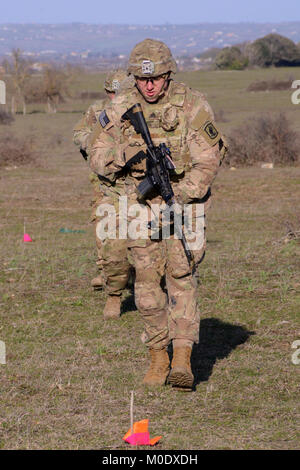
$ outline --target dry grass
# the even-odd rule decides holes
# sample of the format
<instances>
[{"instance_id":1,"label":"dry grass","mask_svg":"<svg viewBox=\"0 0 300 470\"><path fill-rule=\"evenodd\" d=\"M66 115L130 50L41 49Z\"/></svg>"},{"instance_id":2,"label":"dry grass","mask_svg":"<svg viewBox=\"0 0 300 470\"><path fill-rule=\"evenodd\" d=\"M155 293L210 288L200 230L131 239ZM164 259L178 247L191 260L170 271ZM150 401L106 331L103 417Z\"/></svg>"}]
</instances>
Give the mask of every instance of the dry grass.
<instances>
[{"instance_id":1,"label":"dry grass","mask_svg":"<svg viewBox=\"0 0 300 470\"><path fill-rule=\"evenodd\" d=\"M37 157L35 147L34 140L34 136L27 136L23 138L18 138L11 133L6 133L0 140L0 167L16 167L35 163Z\"/></svg>"},{"instance_id":2,"label":"dry grass","mask_svg":"<svg viewBox=\"0 0 300 470\"><path fill-rule=\"evenodd\" d=\"M163 435L156 449L299 449L298 419L299 415L299 394L297 376L300 366L292 363L292 343L300 337L299 314L300 303L299 264L300 245L297 239L275 244L287 233L287 222L295 231L299 230L300 167L270 170L245 168L234 171L223 168L214 185L214 202L208 217L208 253L200 268L199 304L201 311L200 343L193 351L193 368L197 380L194 393L177 393L168 387L152 391L144 388L141 382L148 364L147 353L139 338L144 328L128 290L124 296L121 320L103 321L104 294L91 291L89 281L96 273L94 231L88 223L91 192L85 162L72 144L72 129L79 115L59 113L51 116L43 115L18 116L12 127L17 138L23 138L34 129L38 131L37 150L43 165L35 168L26 166L8 171L0 181L0 234L1 238L0 305L1 312L0 339L6 342L7 365L0 365L0 448L8 449L127 449L122 437L129 428L130 390L135 394L134 419L150 418L150 436ZM24 224L34 241L27 244L22 243ZM83 231L86 233L59 233L61 227Z\"/></svg>"},{"instance_id":3,"label":"dry grass","mask_svg":"<svg viewBox=\"0 0 300 470\"><path fill-rule=\"evenodd\" d=\"M14 119L13 115L9 112L5 111L4 109L0 109L0 125L10 125L14 120Z\"/></svg>"}]
</instances>

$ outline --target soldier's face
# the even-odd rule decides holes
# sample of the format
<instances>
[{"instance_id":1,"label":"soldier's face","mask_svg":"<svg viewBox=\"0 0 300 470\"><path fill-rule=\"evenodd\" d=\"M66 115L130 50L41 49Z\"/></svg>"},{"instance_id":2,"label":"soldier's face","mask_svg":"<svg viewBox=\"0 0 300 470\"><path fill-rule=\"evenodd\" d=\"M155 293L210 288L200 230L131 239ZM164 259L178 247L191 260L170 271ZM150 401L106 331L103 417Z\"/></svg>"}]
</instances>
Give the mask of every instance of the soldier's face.
<instances>
[{"instance_id":1,"label":"soldier's face","mask_svg":"<svg viewBox=\"0 0 300 470\"><path fill-rule=\"evenodd\" d=\"M107 96L112 100L115 98L115 92L112 92L106 91Z\"/></svg>"},{"instance_id":2,"label":"soldier's face","mask_svg":"<svg viewBox=\"0 0 300 470\"><path fill-rule=\"evenodd\" d=\"M141 77L136 77L137 86L139 90L147 102L155 102L158 98L162 90L167 89L167 81L165 76L160 76L158 77L149 78Z\"/></svg>"}]
</instances>

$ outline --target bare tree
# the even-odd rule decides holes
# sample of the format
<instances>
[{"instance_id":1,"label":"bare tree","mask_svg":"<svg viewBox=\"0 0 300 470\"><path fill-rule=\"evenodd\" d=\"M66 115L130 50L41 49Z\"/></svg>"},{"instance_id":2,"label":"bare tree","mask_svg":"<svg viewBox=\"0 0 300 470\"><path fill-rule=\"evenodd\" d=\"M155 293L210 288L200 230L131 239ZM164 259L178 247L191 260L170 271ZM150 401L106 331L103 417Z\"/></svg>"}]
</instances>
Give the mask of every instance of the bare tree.
<instances>
[{"instance_id":1,"label":"bare tree","mask_svg":"<svg viewBox=\"0 0 300 470\"><path fill-rule=\"evenodd\" d=\"M23 114L26 114L26 98L25 89L28 82L30 78L30 62L26 60L22 57L23 53L20 49L13 49L11 53L12 61L4 61L3 65L6 71L11 77L12 88L11 109L12 114L16 113L17 99L22 103Z\"/></svg>"},{"instance_id":2,"label":"bare tree","mask_svg":"<svg viewBox=\"0 0 300 470\"><path fill-rule=\"evenodd\" d=\"M11 113L15 114L19 101L23 107L23 114L26 114L26 103L45 103L46 107L46 112L51 113L56 113L58 104L65 101L65 97L69 97L69 89L71 82L75 80L78 76L77 70L68 64L63 68L50 64L45 64L41 75L36 75L32 73L32 63L22 57L22 52L19 48L11 51L11 59L3 61L3 67L7 76L9 76L8 84L9 94L11 97Z\"/></svg>"},{"instance_id":3,"label":"bare tree","mask_svg":"<svg viewBox=\"0 0 300 470\"><path fill-rule=\"evenodd\" d=\"M67 94L67 75L63 71L58 69L54 67L46 67L43 72L43 93L46 99L46 108L47 112L52 113L56 113L58 103L64 101L64 94Z\"/></svg>"}]
</instances>

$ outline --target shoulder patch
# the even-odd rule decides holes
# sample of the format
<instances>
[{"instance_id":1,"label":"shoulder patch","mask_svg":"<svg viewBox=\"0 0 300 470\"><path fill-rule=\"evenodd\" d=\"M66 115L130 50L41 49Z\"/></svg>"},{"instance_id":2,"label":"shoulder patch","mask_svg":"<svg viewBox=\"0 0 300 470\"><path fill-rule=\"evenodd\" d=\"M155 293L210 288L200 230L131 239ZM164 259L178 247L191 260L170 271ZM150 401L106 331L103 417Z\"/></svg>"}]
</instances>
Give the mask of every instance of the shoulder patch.
<instances>
[{"instance_id":1,"label":"shoulder patch","mask_svg":"<svg viewBox=\"0 0 300 470\"><path fill-rule=\"evenodd\" d=\"M204 130L210 138L211 139L213 140L214 139L218 136L218 132L213 123L212 122L208 122L206 123L205 124L203 130L204 128Z\"/></svg>"},{"instance_id":2,"label":"shoulder patch","mask_svg":"<svg viewBox=\"0 0 300 470\"><path fill-rule=\"evenodd\" d=\"M219 132L215 126L208 111L202 108L197 114L192 121L191 126L194 130L198 130L203 137L204 137L208 144L212 146L216 144L220 140L221 136Z\"/></svg>"},{"instance_id":3,"label":"shoulder patch","mask_svg":"<svg viewBox=\"0 0 300 470\"><path fill-rule=\"evenodd\" d=\"M104 109L100 114L99 117L99 121L102 127L105 128L106 126L110 121Z\"/></svg>"}]
</instances>

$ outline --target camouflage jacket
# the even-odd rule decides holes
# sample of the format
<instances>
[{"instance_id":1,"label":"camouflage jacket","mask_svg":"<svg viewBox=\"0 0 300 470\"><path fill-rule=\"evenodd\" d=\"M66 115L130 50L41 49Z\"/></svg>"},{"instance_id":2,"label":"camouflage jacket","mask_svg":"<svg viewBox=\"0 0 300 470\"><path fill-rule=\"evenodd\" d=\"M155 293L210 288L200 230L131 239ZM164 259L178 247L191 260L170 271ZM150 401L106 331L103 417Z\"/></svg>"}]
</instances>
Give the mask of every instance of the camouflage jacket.
<instances>
[{"instance_id":1,"label":"camouflage jacket","mask_svg":"<svg viewBox=\"0 0 300 470\"><path fill-rule=\"evenodd\" d=\"M213 122L213 113L203 94L186 86L185 84L171 81L166 94L156 103L147 103L136 87L117 96L113 102L109 103L99 120L98 129L91 142L90 157L90 167L94 172L114 181L122 174L122 170L130 159L141 150L145 150L145 146L140 134L136 133L132 125L127 121L122 121L120 116L135 103L140 103L155 146L163 142L171 151L171 157L176 166L176 172L172 177L172 184L175 195L184 203L189 203L203 198L209 193L210 187L217 173L226 149L223 138ZM129 170L129 177L136 186L145 172L145 160Z\"/></svg>"},{"instance_id":2,"label":"camouflage jacket","mask_svg":"<svg viewBox=\"0 0 300 470\"><path fill-rule=\"evenodd\" d=\"M89 140L93 134L93 130L97 123L98 118L101 112L105 107L108 102L108 99L103 99L97 101L93 104L89 106L88 110L86 112L76 125L73 130L73 142L82 150L86 152L88 160L88 146ZM93 171L90 175L90 180L93 185L96 192L100 192L99 184L99 180L97 176Z\"/></svg>"},{"instance_id":3,"label":"camouflage jacket","mask_svg":"<svg viewBox=\"0 0 300 470\"><path fill-rule=\"evenodd\" d=\"M93 104L89 106L88 110L86 112L76 125L73 130L73 139L74 143L80 147L80 149L87 151L88 147L88 141L91 134L101 112L105 108L108 103L108 99L103 99L97 101Z\"/></svg>"}]
</instances>

